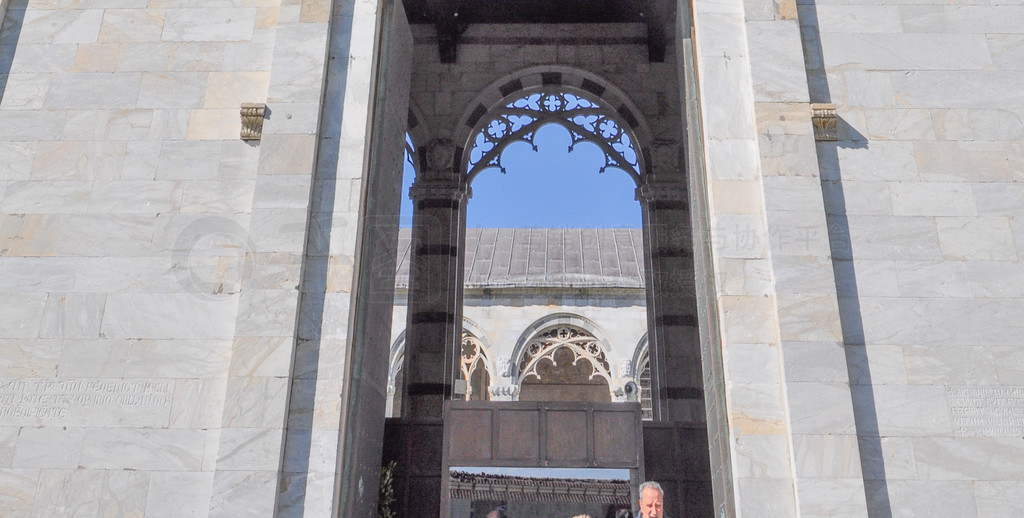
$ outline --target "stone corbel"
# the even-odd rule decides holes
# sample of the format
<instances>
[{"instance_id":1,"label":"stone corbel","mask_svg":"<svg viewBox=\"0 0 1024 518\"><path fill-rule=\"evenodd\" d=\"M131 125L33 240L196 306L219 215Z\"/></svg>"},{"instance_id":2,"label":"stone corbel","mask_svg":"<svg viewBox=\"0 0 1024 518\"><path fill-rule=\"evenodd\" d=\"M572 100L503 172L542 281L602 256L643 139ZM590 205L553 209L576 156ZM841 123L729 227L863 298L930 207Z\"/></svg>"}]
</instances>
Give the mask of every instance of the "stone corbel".
<instances>
[{"instance_id":1,"label":"stone corbel","mask_svg":"<svg viewBox=\"0 0 1024 518\"><path fill-rule=\"evenodd\" d=\"M636 189L635 200L648 203L663 202L669 202L673 204L677 202L684 203L688 200L688 195L686 185L684 182L677 180L663 180L652 174L646 176L644 183Z\"/></svg>"},{"instance_id":2,"label":"stone corbel","mask_svg":"<svg viewBox=\"0 0 1024 518\"><path fill-rule=\"evenodd\" d=\"M262 135L262 130L266 109L266 105L262 103L243 103L240 110L241 120L241 129L240 136L242 140L260 140Z\"/></svg>"},{"instance_id":3,"label":"stone corbel","mask_svg":"<svg viewBox=\"0 0 1024 518\"><path fill-rule=\"evenodd\" d=\"M817 141L837 141L838 137L837 128L838 118L835 104L829 103L811 103L812 121L815 139Z\"/></svg>"}]
</instances>

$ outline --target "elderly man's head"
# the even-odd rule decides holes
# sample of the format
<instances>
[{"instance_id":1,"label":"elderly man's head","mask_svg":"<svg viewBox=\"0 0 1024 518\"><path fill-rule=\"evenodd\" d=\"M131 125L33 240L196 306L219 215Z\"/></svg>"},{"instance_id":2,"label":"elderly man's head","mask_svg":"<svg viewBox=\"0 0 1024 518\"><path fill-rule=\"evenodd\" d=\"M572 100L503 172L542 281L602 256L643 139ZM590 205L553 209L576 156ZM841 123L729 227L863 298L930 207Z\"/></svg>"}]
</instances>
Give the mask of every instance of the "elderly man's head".
<instances>
[{"instance_id":1,"label":"elderly man's head","mask_svg":"<svg viewBox=\"0 0 1024 518\"><path fill-rule=\"evenodd\" d=\"M640 497L639 501L640 507L640 516L643 518L663 518L663 509L664 491L658 482L648 481L640 485Z\"/></svg>"}]
</instances>

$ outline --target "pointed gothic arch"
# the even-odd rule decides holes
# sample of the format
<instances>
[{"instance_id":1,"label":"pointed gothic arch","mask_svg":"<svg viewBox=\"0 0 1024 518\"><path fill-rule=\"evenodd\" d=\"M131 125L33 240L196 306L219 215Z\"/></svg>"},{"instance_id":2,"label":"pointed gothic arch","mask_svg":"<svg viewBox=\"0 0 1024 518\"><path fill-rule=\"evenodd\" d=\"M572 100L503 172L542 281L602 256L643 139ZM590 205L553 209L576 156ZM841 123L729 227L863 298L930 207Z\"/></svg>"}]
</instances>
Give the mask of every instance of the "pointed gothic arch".
<instances>
[{"instance_id":1,"label":"pointed gothic arch","mask_svg":"<svg viewBox=\"0 0 1024 518\"><path fill-rule=\"evenodd\" d=\"M500 155L508 145L515 142L526 141L533 145L533 138L539 128L548 124L557 124L569 131L573 145L584 141L593 143L602 149L607 160L601 171L609 167L618 168L630 176L639 188L649 156L648 150L652 143L651 133L638 108L623 92L608 81L590 72L563 66L541 66L524 69L492 83L478 94L465 109L454 134L457 163L465 174L467 185L481 170L496 167L504 172Z\"/></svg>"}]
</instances>

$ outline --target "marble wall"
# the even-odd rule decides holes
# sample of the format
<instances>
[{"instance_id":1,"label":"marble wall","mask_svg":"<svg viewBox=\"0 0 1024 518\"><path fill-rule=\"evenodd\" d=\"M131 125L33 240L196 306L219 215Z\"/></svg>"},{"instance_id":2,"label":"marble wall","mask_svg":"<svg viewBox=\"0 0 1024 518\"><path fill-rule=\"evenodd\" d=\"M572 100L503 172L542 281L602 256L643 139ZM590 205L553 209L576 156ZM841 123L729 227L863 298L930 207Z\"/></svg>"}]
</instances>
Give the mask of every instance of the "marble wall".
<instances>
[{"instance_id":1,"label":"marble wall","mask_svg":"<svg viewBox=\"0 0 1024 518\"><path fill-rule=\"evenodd\" d=\"M742 515L871 516L1011 516L1024 507L1024 481L1000 469L994 457L1015 457L1019 448L1005 437L1022 435L1022 416L1018 315L1021 311L1018 219L1021 213L1017 180L1021 163L1022 99L1004 86L1022 79L1019 63L1009 57L1020 50L1020 5L902 5L898 2L715 2L695 2L695 20L713 234L719 233L715 262L723 329L737 498ZM808 102L835 103L839 118L837 142L815 142ZM744 249L727 246L739 228L754 236Z\"/></svg>"},{"instance_id":2,"label":"marble wall","mask_svg":"<svg viewBox=\"0 0 1024 518\"><path fill-rule=\"evenodd\" d=\"M375 0L95 0L2 0L0 33L0 516L163 516L330 515L337 489L353 304L367 206L368 128L374 128L379 6ZM716 319L725 394L714 409L723 411L724 477L717 499L740 516L1015 516L1023 513L1024 357L1019 341L1024 314L1024 186L1023 6L1003 0L965 4L871 0L698 0L693 3L693 33L683 24L664 64L647 63L642 25L616 28L469 27L454 65L441 64L429 28L413 28L414 51L395 60L412 73L410 101L423 118L425 138L450 137L480 91L529 66L577 66L602 75L640 108L651 140L677 142L700 135L702 203L706 205ZM239 140L239 105L263 101L269 106L262 141ZM810 102L837 105L839 141L815 141ZM693 48L697 75L692 105L681 105L678 50ZM582 33L590 38L585 45L565 44Z\"/></svg>"},{"instance_id":3,"label":"marble wall","mask_svg":"<svg viewBox=\"0 0 1024 518\"><path fill-rule=\"evenodd\" d=\"M323 86L330 3L321 1L177 2L61 2L8 0L0 40L0 328L0 514L62 516L236 516L240 508L262 515L272 515L277 495L297 317L298 291ZM239 107L242 102L268 103L269 111L261 141L240 141Z\"/></svg>"}]
</instances>

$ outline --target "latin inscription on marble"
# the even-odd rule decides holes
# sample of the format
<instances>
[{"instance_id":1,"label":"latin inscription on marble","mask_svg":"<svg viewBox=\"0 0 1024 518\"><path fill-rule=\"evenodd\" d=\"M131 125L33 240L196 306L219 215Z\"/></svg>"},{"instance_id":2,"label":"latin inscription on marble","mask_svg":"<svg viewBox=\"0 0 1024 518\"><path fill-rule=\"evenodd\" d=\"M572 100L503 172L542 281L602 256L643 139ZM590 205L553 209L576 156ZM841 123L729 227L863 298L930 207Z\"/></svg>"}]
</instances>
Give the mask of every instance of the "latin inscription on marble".
<instances>
[{"instance_id":1,"label":"latin inscription on marble","mask_svg":"<svg viewBox=\"0 0 1024 518\"><path fill-rule=\"evenodd\" d=\"M1024 437L1024 387L965 387L963 388L948 388L949 404L955 428L955 433L960 436L1001 437Z\"/></svg>"},{"instance_id":2,"label":"latin inscription on marble","mask_svg":"<svg viewBox=\"0 0 1024 518\"><path fill-rule=\"evenodd\" d=\"M135 380L61 379L22 379L18 380L0 380L0 421L18 425L40 424L47 425L116 425L107 419L121 414L120 425L159 424L152 421L165 420L170 410L173 388L172 383L165 381ZM124 418L128 421L142 421L128 424Z\"/></svg>"}]
</instances>

